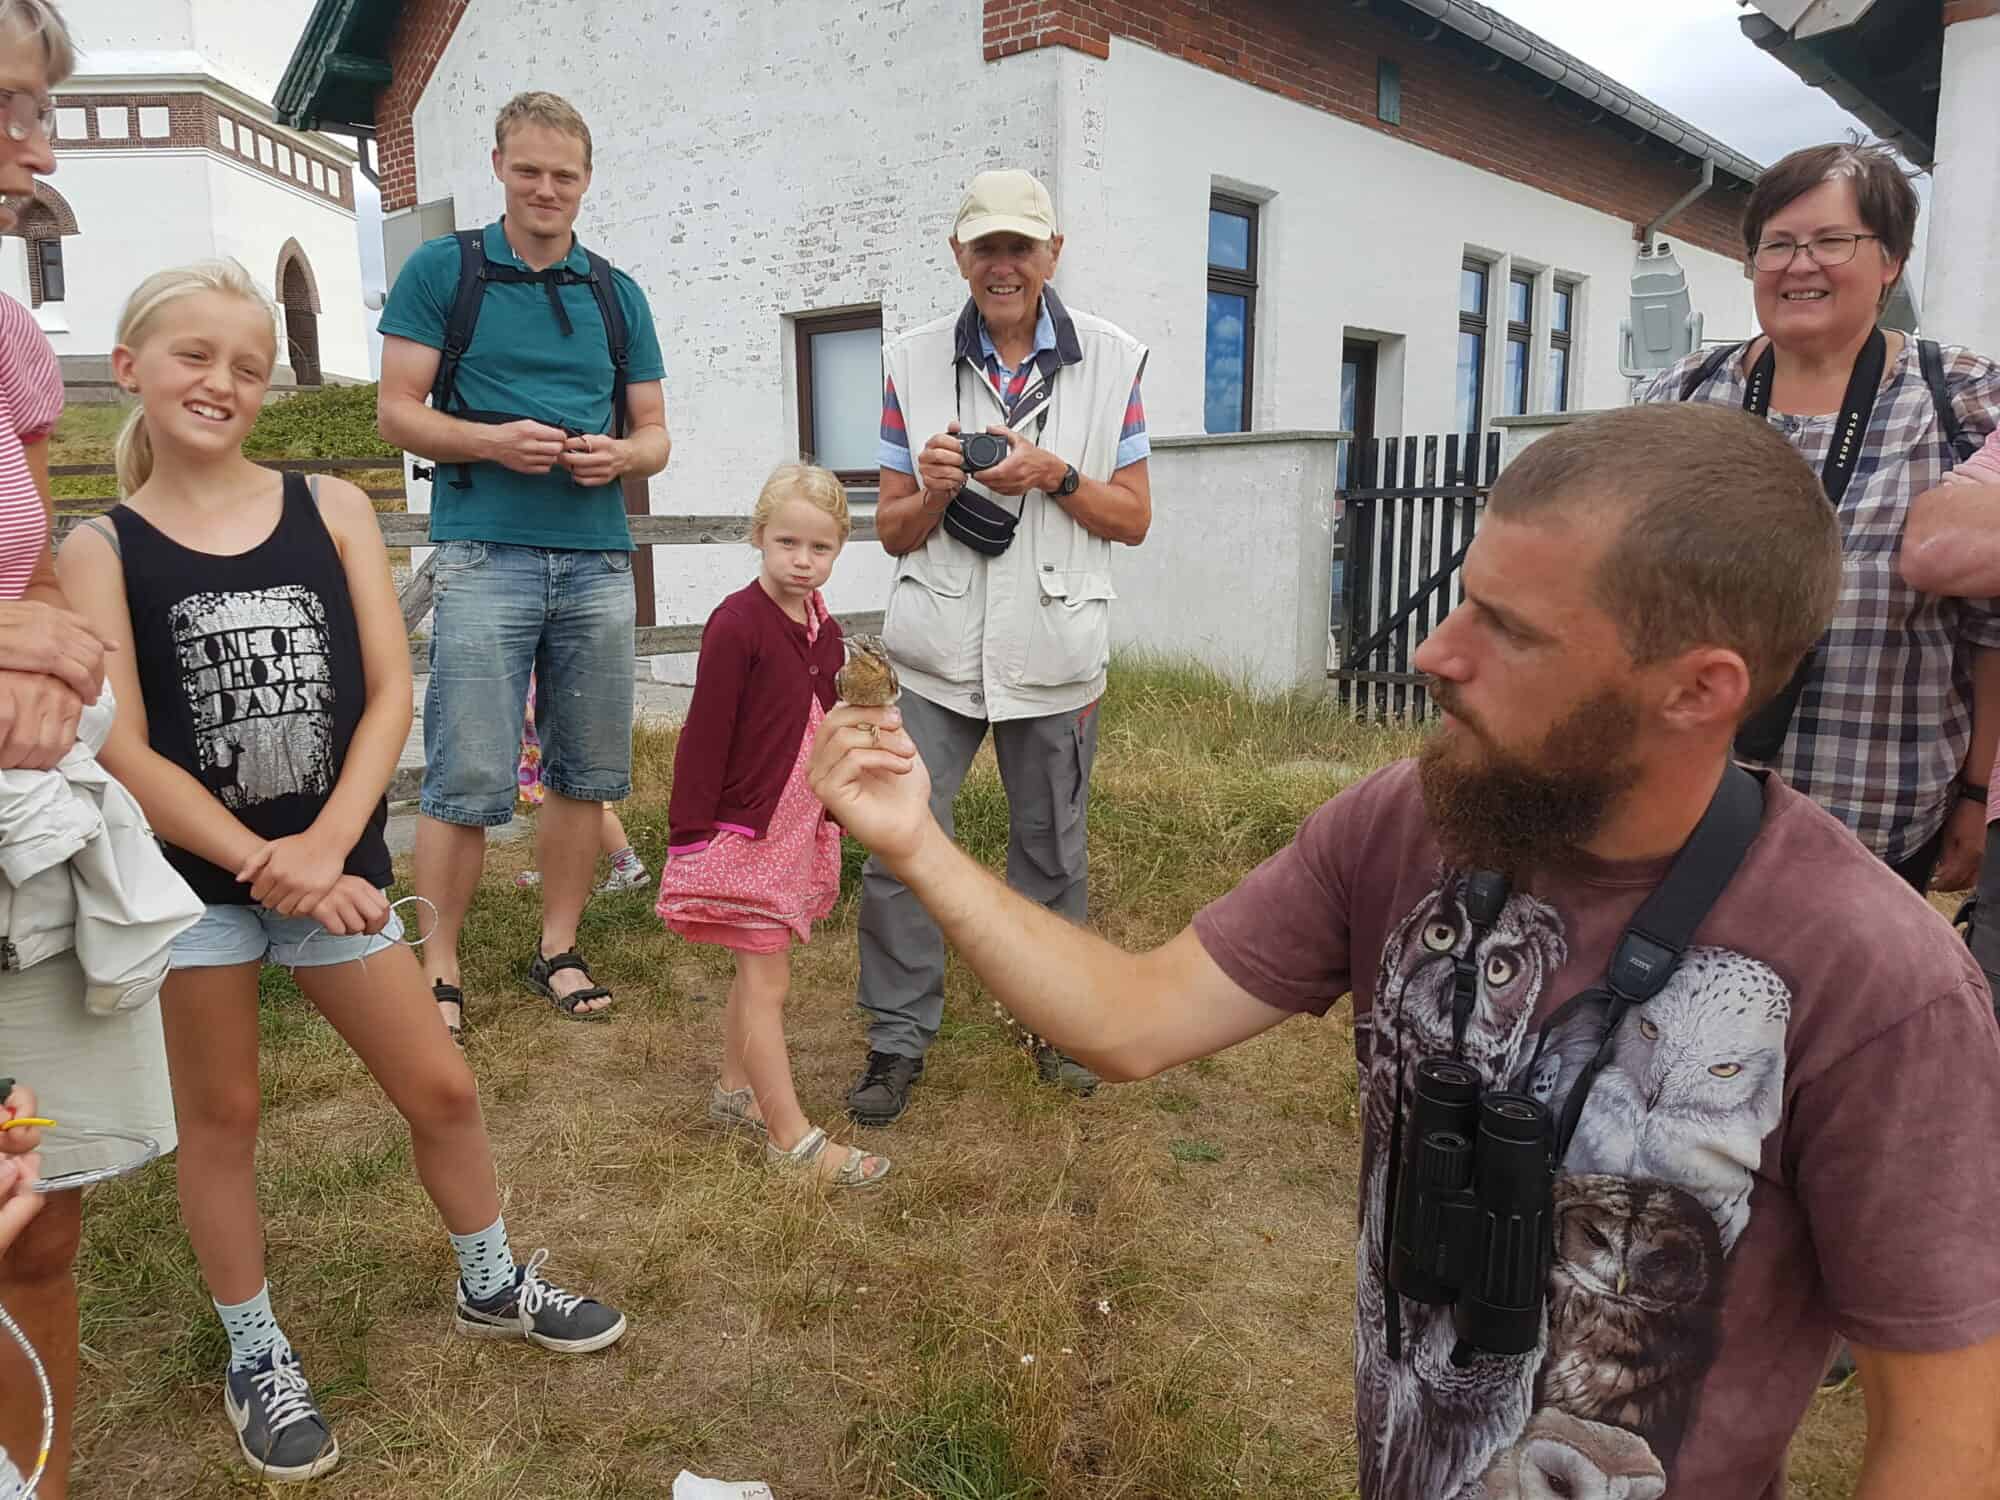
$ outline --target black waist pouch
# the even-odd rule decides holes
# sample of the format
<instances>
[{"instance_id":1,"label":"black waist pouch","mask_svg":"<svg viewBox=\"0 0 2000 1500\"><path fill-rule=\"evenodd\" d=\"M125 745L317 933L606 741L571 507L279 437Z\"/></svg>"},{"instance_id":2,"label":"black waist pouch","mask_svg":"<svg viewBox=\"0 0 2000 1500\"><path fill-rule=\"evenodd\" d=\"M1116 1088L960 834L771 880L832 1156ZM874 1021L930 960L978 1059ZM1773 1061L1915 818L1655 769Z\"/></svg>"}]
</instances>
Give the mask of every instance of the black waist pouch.
<instances>
[{"instance_id":1,"label":"black waist pouch","mask_svg":"<svg viewBox=\"0 0 2000 1500\"><path fill-rule=\"evenodd\" d=\"M962 489L946 508L942 520L943 527L951 535L975 551L989 557L1001 556L1011 545L1020 520L1019 513L1008 511L972 491Z\"/></svg>"}]
</instances>

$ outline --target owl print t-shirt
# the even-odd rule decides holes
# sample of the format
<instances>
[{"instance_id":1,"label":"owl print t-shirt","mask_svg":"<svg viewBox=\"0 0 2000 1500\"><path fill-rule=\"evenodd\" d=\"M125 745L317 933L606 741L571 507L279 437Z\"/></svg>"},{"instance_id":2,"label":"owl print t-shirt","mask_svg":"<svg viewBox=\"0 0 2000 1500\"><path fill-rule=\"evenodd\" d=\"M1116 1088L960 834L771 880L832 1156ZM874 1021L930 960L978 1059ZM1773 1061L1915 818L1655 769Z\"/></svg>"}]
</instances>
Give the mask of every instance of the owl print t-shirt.
<instances>
[{"instance_id":1,"label":"owl print t-shirt","mask_svg":"<svg viewBox=\"0 0 2000 1500\"><path fill-rule=\"evenodd\" d=\"M1401 1347L1391 1356L1383 1252L1391 1122L1422 1058L1451 1055L1453 968L1472 938L1460 873L1445 867L1429 832L1413 761L1382 771L1316 811L1287 847L1194 919L1203 947L1236 983L1274 1007L1323 1013L1351 991L1364 1120L1356 1326L1356 1419L1366 1500L1511 1500L1558 1496L1771 1500L1783 1494L1785 1451L1840 1335L1866 1346L1917 1353L1965 1347L2000 1332L2000 1032L1981 974L1946 923L1827 813L1770 778L1760 835L1663 991L1620 1021L1611 1058L1591 1088L1555 1187L1553 1252L1541 1346L1529 1354L1455 1360L1453 1311L1397 1297ZM1488 1089L1519 1088L1559 1105L1600 1038L1604 1015L1585 1006L1553 1025L1537 1061L1537 1035L1567 1000L1600 983L1617 937L1670 864L1583 860L1518 884L1474 953L1479 991L1461 1055Z\"/></svg>"}]
</instances>

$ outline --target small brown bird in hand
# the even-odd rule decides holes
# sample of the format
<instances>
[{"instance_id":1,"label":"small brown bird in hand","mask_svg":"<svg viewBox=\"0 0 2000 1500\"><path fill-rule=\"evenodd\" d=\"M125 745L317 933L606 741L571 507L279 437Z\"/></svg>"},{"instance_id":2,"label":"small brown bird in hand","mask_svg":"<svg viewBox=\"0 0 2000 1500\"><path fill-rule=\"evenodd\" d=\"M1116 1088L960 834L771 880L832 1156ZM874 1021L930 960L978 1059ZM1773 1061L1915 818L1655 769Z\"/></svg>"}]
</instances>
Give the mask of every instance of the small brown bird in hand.
<instances>
[{"instance_id":1,"label":"small brown bird in hand","mask_svg":"<svg viewBox=\"0 0 2000 1500\"><path fill-rule=\"evenodd\" d=\"M835 676L835 688L839 699L853 706L881 707L893 704L900 697L900 685L881 638L869 635L846 637L844 644L848 654L846 662ZM875 726L867 725L872 735Z\"/></svg>"}]
</instances>

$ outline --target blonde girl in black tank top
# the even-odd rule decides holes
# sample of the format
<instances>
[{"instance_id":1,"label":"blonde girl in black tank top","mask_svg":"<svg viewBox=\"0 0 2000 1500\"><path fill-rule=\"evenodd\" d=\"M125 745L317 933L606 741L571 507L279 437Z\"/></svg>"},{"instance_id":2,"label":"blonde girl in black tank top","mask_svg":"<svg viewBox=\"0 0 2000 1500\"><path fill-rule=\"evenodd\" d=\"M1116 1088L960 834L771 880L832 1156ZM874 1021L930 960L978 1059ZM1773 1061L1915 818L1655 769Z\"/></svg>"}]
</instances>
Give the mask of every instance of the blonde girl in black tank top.
<instances>
[{"instance_id":1,"label":"blonde girl in black tank top","mask_svg":"<svg viewBox=\"0 0 2000 1500\"><path fill-rule=\"evenodd\" d=\"M160 273L141 285L126 306L112 360L117 381L140 402L118 441L119 508L65 542L59 568L73 604L114 646L107 668L120 714L99 760L132 791L209 912L177 945L161 1004L179 1131L179 1189L183 1220L232 1345L224 1399L246 1462L270 1479L309 1479L334 1467L339 1451L271 1308L253 1166L259 1109L258 980L265 961L293 967L302 990L360 1057L409 1125L416 1170L450 1232L461 1272L453 1324L470 1336L522 1338L559 1352L582 1353L616 1342L626 1321L611 1307L555 1289L538 1274L544 1251L517 1267L501 1221L493 1160L472 1073L442 1023L385 895L384 795L412 723L408 645L381 535L366 495L341 479L282 477L245 459L241 446L260 410L277 356L274 309L233 260Z\"/></svg>"}]
</instances>

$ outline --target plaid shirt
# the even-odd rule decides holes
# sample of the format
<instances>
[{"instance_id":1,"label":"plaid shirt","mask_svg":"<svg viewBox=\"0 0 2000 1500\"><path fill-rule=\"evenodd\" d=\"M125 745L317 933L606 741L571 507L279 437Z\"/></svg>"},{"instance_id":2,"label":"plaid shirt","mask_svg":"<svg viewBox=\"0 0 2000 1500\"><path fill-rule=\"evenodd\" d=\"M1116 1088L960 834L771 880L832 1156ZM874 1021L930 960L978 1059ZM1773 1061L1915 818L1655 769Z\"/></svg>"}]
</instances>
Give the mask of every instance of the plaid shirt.
<instances>
[{"instance_id":1,"label":"plaid shirt","mask_svg":"<svg viewBox=\"0 0 2000 1500\"><path fill-rule=\"evenodd\" d=\"M1834 620L1820 645L1775 769L1785 780L1840 818L1879 857L1896 864L1917 852L1943 826L1971 737L1970 656L1974 648L2000 648L2000 602L1924 595L1903 582L1898 566L1902 537L1912 499L1937 485L1956 461L1942 430L1912 342L1907 340L1885 376L1855 473L1838 508L1845 564ZM2000 425L2000 364L1955 346L1943 347L1946 386L1965 432L1980 439ZM1837 417L1796 417L1773 412L1768 419L1814 469L1822 473ZM1739 359L1730 359L1690 399L1741 408L1746 383ZM1675 401L1707 350L1658 375L1640 394L1641 401Z\"/></svg>"}]
</instances>

